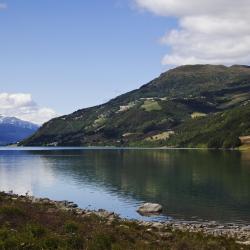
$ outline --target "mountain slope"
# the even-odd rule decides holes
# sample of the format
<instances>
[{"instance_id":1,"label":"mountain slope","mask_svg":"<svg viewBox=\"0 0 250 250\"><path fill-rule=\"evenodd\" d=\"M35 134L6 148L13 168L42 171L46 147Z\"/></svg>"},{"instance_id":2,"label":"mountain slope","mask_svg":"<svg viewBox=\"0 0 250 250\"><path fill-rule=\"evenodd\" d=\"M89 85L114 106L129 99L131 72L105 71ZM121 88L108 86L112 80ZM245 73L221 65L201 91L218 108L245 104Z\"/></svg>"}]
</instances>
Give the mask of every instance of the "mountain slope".
<instances>
[{"instance_id":1,"label":"mountain slope","mask_svg":"<svg viewBox=\"0 0 250 250\"><path fill-rule=\"evenodd\" d=\"M220 124L218 117L224 113L231 117L238 113L237 108L244 110L248 108L250 97L250 67L237 65L229 67L210 65L195 65L193 66L182 66L168 71L152 81L138 89L117 97L104 104L90 108L79 110L69 115L60 117L52 120L47 123L33 136L23 142L22 145L58 145L65 146L94 145L120 145L137 146L144 145L155 146L193 146L201 144L204 146L210 146L208 141L214 132L209 133L202 139L197 138L193 144L191 136L189 142L185 142L180 139L183 129L188 135L193 127L202 134L205 129L207 122L217 122ZM232 135L237 142L238 136L248 134L248 128L242 127L236 122L237 135ZM230 120L225 129L229 130L230 124ZM229 143L227 147L236 146ZM250 118L246 117L247 123ZM231 110L233 113L226 113Z\"/></svg>"},{"instance_id":2,"label":"mountain slope","mask_svg":"<svg viewBox=\"0 0 250 250\"><path fill-rule=\"evenodd\" d=\"M14 117L5 117L0 115L0 145L5 145L18 142L30 136L37 131L37 130L39 126L36 125L29 122L23 121Z\"/></svg>"}]
</instances>

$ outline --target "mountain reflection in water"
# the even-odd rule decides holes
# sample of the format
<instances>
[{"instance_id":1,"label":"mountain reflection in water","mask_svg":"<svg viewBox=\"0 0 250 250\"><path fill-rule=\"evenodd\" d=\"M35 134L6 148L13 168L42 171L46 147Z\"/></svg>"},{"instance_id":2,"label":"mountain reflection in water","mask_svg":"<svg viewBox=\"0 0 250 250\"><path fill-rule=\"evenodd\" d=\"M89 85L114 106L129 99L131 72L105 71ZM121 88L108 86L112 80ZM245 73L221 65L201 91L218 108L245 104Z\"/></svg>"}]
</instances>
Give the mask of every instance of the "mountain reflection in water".
<instances>
[{"instance_id":1,"label":"mountain reflection in water","mask_svg":"<svg viewBox=\"0 0 250 250\"><path fill-rule=\"evenodd\" d=\"M67 199L78 203L81 207L102 208L115 211L126 217L141 218L135 211L137 206L143 201L161 203L164 207L164 215L179 219L191 220L195 218L203 220L214 220L224 222L250 222L250 158L248 152L226 151L169 150L93 149L47 150L41 149L39 150L22 150L0 151L0 189L5 191L12 190L18 193L24 193L28 191L37 196L46 196L53 199Z\"/></svg>"}]
</instances>

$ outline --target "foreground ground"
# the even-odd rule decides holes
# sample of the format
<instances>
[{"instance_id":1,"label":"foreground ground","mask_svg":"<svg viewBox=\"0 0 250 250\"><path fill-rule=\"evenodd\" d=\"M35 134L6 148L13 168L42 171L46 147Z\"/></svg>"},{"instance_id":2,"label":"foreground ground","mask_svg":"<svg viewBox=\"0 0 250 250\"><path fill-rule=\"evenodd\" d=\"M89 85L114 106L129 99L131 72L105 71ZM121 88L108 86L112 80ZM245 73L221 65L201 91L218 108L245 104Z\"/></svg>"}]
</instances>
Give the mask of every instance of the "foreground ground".
<instances>
[{"instance_id":1,"label":"foreground ground","mask_svg":"<svg viewBox=\"0 0 250 250\"><path fill-rule=\"evenodd\" d=\"M41 202L37 199L32 199L23 196L19 196L0 193L0 249L9 249L13 250L18 249L88 249L92 250L121 249L197 249L250 249L249 246L237 244L236 240L224 237L218 237L210 236L200 233L183 232L172 228L159 228L140 224L136 222L123 220L111 214L112 216L105 211L100 211L98 217L98 213L86 212L76 208L75 204L69 203L65 201L56 204L50 201L45 199Z\"/></svg>"}]
</instances>

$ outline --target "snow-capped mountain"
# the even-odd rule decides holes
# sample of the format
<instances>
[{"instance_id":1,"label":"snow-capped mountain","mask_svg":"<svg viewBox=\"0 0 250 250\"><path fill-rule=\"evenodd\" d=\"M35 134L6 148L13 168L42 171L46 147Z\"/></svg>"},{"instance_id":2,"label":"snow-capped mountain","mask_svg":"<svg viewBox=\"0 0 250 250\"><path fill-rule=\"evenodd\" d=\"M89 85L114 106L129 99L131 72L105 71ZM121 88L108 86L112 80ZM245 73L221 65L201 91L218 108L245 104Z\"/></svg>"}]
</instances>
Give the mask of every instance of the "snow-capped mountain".
<instances>
[{"instance_id":1,"label":"snow-capped mountain","mask_svg":"<svg viewBox=\"0 0 250 250\"><path fill-rule=\"evenodd\" d=\"M7 117L0 115L0 145L5 145L9 144L16 143L22 140L36 132L39 127L39 126L30 122L24 121L19 119L15 117Z\"/></svg>"},{"instance_id":2,"label":"snow-capped mountain","mask_svg":"<svg viewBox=\"0 0 250 250\"><path fill-rule=\"evenodd\" d=\"M37 129L39 126L33 123L26 121L21 120L15 117L7 117L0 115L0 124L9 124L19 126L23 128L33 129Z\"/></svg>"}]
</instances>

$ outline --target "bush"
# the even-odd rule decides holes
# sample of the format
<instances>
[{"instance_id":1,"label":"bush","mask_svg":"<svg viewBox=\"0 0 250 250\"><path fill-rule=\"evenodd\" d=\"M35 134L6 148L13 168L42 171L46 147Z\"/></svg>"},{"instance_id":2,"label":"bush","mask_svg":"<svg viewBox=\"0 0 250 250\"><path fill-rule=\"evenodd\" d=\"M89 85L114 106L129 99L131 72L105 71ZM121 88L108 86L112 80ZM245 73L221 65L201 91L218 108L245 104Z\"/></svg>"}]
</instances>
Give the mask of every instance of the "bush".
<instances>
[{"instance_id":1,"label":"bush","mask_svg":"<svg viewBox=\"0 0 250 250\"><path fill-rule=\"evenodd\" d=\"M112 242L111 237L110 237L106 235L97 235L92 241L90 245L90 249L93 250L108 250L112 249Z\"/></svg>"},{"instance_id":2,"label":"bush","mask_svg":"<svg viewBox=\"0 0 250 250\"><path fill-rule=\"evenodd\" d=\"M13 217L14 216L24 216L24 212L19 208L12 206L4 206L0 208L0 214L7 216Z\"/></svg>"},{"instance_id":3,"label":"bush","mask_svg":"<svg viewBox=\"0 0 250 250\"><path fill-rule=\"evenodd\" d=\"M157 124L156 126L155 122L148 122L150 123L145 123L143 126L142 130L144 134L146 134L157 129Z\"/></svg>"},{"instance_id":4,"label":"bush","mask_svg":"<svg viewBox=\"0 0 250 250\"><path fill-rule=\"evenodd\" d=\"M208 148L222 148L223 143L223 139L219 137L212 137L208 142Z\"/></svg>"},{"instance_id":5,"label":"bush","mask_svg":"<svg viewBox=\"0 0 250 250\"><path fill-rule=\"evenodd\" d=\"M102 131L105 138L110 139L117 138L119 135L118 129L117 131L115 128L104 128Z\"/></svg>"},{"instance_id":6,"label":"bush","mask_svg":"<svg viewBox=\"0 0 250 250\"><path fill-rule=\"evenodd\" d=\"M241 143L240 139L236 136L230 136L226 138L223 144L223 148L235 148L240 146L241 144Z\"/></svg>"},{"instance_id":7,"label":"bush","mask_svg":"<svg viewBox=\"0 0 250 250\"><path fill-rule=\"evenodd\" d=\"M79 226L77 225L78 224L72 221L68 221L70 222L66 222L65 227L65 231L68 233L76 233L78 230Z\"/></svg>"},{"instance_id":8,"label":"bush","mask_svg":"<svg viewBox=\"0 0 250 250\"><path fill-rule=\"evenodd\" d=\"M29 225L31 224L27 225L26 230L31 233L34 238L43 238L41 237L45 236L46 232L45 228L39 225L31 225L33 224Z\"/></svg>"}]
</instances>

